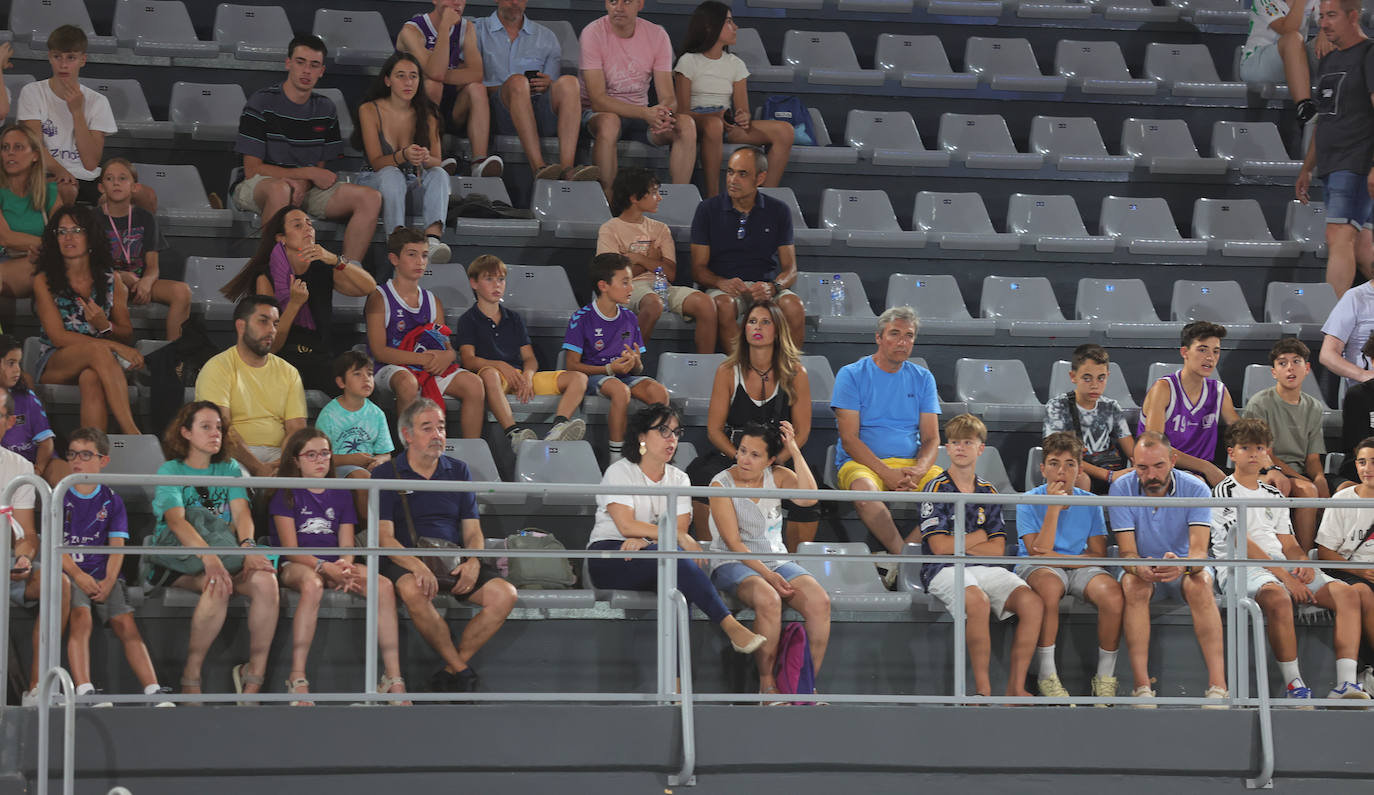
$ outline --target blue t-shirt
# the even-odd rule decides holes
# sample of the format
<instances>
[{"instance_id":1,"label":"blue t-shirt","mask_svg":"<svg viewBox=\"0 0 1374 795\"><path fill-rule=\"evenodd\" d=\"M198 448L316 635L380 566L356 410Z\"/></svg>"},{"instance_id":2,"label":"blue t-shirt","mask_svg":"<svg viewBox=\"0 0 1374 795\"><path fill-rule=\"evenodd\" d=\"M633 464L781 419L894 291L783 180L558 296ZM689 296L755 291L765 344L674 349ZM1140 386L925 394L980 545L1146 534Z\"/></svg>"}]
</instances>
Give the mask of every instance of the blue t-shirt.
<instances>
[{"instance_id":1,"label":"blue t-shirt","mask_svg":"<svg viewBox=\"0 0 1374 795\"><path fill-rule=\"evenodd\" d=\"M513 75L536 69L556 80L561 75L561 45L555 33L549 28L525 17L521 28L514 41L511 40L497 14L493 12L490 16L473 20L484 69L484 84L488 87L500 86Z\"/></svg>"},{"instance_id":2,"label":"blue t-shirt","mask_svg":"<svg viewBox=\"0 0 1374 795\"><path fill-rule=\"evenodd\" d=\"M457 346L472 345L476 356L483 359L506 362L517 369L523 369L524 363L521 351L523 346L532 344L523 320L517 313L499 305L500 323L493 323L475 303L458 318L454 330Z\"/></svg>"},{"instance_id":3,"label":"blue t-shirt","mask_svg":"<svg viewBox=\"0 0 1374 795\"><path fill-rule=\"evenodd\" d=\"M479 518L475 493L458 491L447 492L411 491L406 494L414 522L415 538L424 536L447 539L458 545L463 545L461 520ZM413 548L414 544L397 491L384 490L380 492L379 518L394 522L394 537L404 546ZM373 470L372 479L399 479L426 480L412 469L406 454L401 454ZM461 460L441 455L431 481L471 481L472 477L466 464Z\"/></svg>"},{"instance_id":4,"label":"blue t-shirt","mask_svg":"<svg viewBox=\"0 0 1374 795\"><path fill-rule=\"evenodd\" d=\"M291 505L287 500L287 490L276 491L270 503L269 512L272 517L282 516L290 518L294 522L296 533L296 546L302 548L339 546L339 527L344 524L358 524L352 492L338 489L327 489L318 495L307 489L290 489ZM281 545L275 521L273 520L270 533L271 544L276 547ZM338 559L338 554L316 554L320 560L333 561Z\"/></svg>"},{"instance_id":5,"label":"blue t-shirt","mask_svg":"<svg viewBox=\"0 0 1374 795\"><path fill-rule=\"evenodd\" d=\"M165 512L173 508L184 508L191 505L202 505L232 524L230 504L235 499L248 500L246 488L216 486L212 487L168 486L156 487L153 503L153 511L157 521L157 531L162 532L166 526ZM244 473L236 461L231 459L221 462L214 462L206 469L196 469L186 464L184 460L165 461L157 471L156 475L181 476L216 476L243 477Z\"/></svg>"},{"instance_id":6,"label":"blue t-shirt","mask_svg":"<svg viewBox=\"0 0 1374 795\"><path fill-rule=\"evenodd\" d=\"M129 537L126 509L121 498L106 486L100 485L89 495L80 494L76 489L69 489L64 496L64 521L63 544L76 546L107 546L110 538L121 538L127 541ZM105 578L108 554L71 552L72 561L83 571L98 581Z\"/></svg>"},{"instance_id":7,"label":"blue t-shirt","mask_svg":"<svg viewBox=\"0 0 1374 795\"><path fill-rule=\"evenodd\" d=\"M1189 528L1193 525L1211 526L1211 510L1208 506L1188 507L1142 506L1110 507L1111 526L1115 532L1134 532L1138 553L1142 558L1163 558L1164 554L1171 551L1179 557L1189 557ZM1211 498L1211 491L1201 479L1189 473L1174 468L1172 472L1172 488L1166 497L1160 498L1160 504L1173 497ZM1133 469L1112 483L1108 496L1134 497L1143 496L1137 474Z\"/></svg>"},{"instance_id":8,"label":"blue t-shirt","mask_svg":"<svg viewBox=\"0 0 1374 795\"><path fill-rule=\"evenodd\" d=\"M34 393L28 390L15 389L10 392L13 401L15 423L0 440L0 446L19 454L32 463L36 460L37 448L41 442L55 437L42 404Z\"/></svg>"},{"instance_id":9,"label":"blue t-shirt","mask_svg":"<svg viewBox=\"0 0 1374 795\"><path fill-rule=\"evenodd\" d=\"M938 534L952 535L954 531L954 517L955 503L941 502L921 503L920 528L923 554L935 554L929 545L929 537ZM990 538L1004 538L1006 533L1000 504L981 505L969 502L964 505L965 517L964 527L966 535L981 530ZM923 492L958 493L959 489L947 471L927 482ZM928 563L923 565L921 575L923 586L927 588L937 573L951 565L947 563ZM974 494L994 494L998 493L992 484L975 476Z\"/></svg>"},{"instance_id":10,"label":"blue t-shirt","mask_svg":"<svg viewBox=\"0 0 1374 795\"><path fill-rule=\"evenodd\" d=\"M724 192L700 202L695 212L691 229L691 244L710 247L708 267L711 272L724 278L739 278L745 281L770 281L776 278L780 269L777 257L778 247L794 245L793 223L790 208L781 200L757 192L754 206L744 219L744 235L740 235L741 213L735 209L729 196Z\"/></svg>"},{"instance_id":11,"label":"blue t-shirt","mask_svg":"<svg viewBox=\"0 0 1374 795\"><path fill-rule=\"evenodd\" d=\"M329 438L334 454L357 454L380 455L392 452L394 448L385 414L377 405L365 399L362 407L356 411L350 411L342 406L337 398L323 407L314 425Z\"/></svg>"},{"instance_id":12,"label":"blue t-shirt","mask_svg":"<svg viewBox=\"0 0 1374 795\"><path fill-rule=\"evenodd\" d=\"M1102 509L1098 506L1075 505L1066 510L1061 509L1056 523L1054 551L1066 555L1081 555L1085 553L1087 542L1092 536L1105 536L1107 532ZM1016 507L1018 542L1018 555L1029 556L1024 539L1026 535L1040 533L1048 506L1023 504ZM1025 493L1032 495L1045 495L1047 486L1043 484ZM1075 487L1072 491L1073 496L1094 496L1089 492Z\"/></svg>"},{"instance_id":13,"label":"blue t-shirt","mask_svg":"<svg viewBox=\"0 0 1374 795\"><path fill-rule=\"evenodd\" d=\"M580 353L582 363L599 368L619 357L627 344L643 354L647 350L644 344L635 313L623 307L617 307L617 315L611 319L604 316L594 302L577 310L570 319L563 345L564 349Z\"/></svg>"},{"instance_id":14,"label":"blue t-shirt","mask_svg":"<svg viewBox=\"0 0 1374 795\"><path fill-rule=\"evenodd\" d=\"M859 439L879 458L915 458L921 444L919 425L921 413L941 414L934 378L928 370L907 360L896 373L889 373L881 369L870 355L845 366L837 373L831 400L831 408L859 411L860 423ZM840 466L851 459L840 440L836 442L836 467Z\"/></svg>"}]
</instances>

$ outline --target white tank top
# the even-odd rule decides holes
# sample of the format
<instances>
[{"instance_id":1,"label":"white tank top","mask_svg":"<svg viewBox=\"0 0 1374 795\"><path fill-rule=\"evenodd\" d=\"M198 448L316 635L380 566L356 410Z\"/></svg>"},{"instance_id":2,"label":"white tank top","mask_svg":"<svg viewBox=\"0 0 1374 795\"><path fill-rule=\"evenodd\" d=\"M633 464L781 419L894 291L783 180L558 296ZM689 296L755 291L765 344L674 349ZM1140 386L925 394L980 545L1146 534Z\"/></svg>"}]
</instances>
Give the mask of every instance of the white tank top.
<instances>
[{"instance_id":1,"label":"white tank top","mask_svg":"<svg viewBox=\"0 0 1374 795\"><path fill-rule=\"evenodd\" d=\"M736 515L739 533L742 541L751 552L781 554L787 552L782 536L783 519L780 498L761 498L756 501L746 496L731 498ZM709 547L711 551L728 552L729 548L721 538L713 515L708 522L712 537ZM728 469L716 475L711 485L732 488L735 484ZM776 489L772 467L764 472L762 489ZM783 564L783 560L763 560L764 565L772 570ZM713 565L718 566L729 561L715 561ZM741 490L745 495L753 490Z\"/></svg>"}]
</instances>

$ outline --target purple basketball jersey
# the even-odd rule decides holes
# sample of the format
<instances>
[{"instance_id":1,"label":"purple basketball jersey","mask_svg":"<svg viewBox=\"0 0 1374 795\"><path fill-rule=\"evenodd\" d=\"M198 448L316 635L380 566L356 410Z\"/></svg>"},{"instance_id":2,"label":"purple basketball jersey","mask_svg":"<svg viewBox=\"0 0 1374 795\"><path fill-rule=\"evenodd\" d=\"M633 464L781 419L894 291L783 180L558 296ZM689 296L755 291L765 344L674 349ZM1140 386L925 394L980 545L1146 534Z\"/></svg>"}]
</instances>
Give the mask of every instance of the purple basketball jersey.
<instances>
[{"instance_id":1,"label":"purple basketball jersey","mask_svg":"<svg viewBox=\"0 0 1374 795\"><path fill-rule=\"evenodd\" d=\"M1180 371L1165 375L1161 380L1168 381L1170 388L1170 398L1164 425L1164 432L1174 449L1182 453L1210 462L1215 455L1220 417L1221 402L1226 388L1219 380L1209 378L1203 379L1203 390L1196 404L1190 402L1180 382ZM1138 433L1144 433L1146 417L1142 413L1138 426Z\"/></svg>"},{"instance_id":2,"label":"purple basketball jersey","mask_svg":"<svg viewBox=\"0 0 1374 795\"><path fill-rule=\"evenodd\" d=\"M392 280L377 288L382 295L386 305L386 346L392 348L399 348L407 334L412 330L436 321L437 307L433 293L422 288L419 309L412 308L403 302L395 291ZM372 355L378 371L385 366L372 351Z\"/></svg>"}]
</instances>

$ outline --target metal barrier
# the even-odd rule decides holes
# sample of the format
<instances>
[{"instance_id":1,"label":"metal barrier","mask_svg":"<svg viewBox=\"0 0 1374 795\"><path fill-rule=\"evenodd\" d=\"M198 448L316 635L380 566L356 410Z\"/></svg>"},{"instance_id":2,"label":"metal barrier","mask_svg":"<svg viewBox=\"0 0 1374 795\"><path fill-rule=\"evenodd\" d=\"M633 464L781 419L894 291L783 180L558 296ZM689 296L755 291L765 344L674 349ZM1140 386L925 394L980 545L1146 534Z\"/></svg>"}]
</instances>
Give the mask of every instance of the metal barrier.
<instances>
[{"instance_id":1,"label":"metal barrier","mask_svg":"<svg viewBox=\"0 0 1374 795\"><path fill-rule=\"evenodd\" d=\"M37 762L37 795L47 795L50 720L52 697L51 686L54 679L60 683L63 699L63 795L73 795L74 787L75 723L75 687L69 673L61 667L53 667L44 673L38 686L39 706L37 712L38 739Z\"/></svg>"},{"instance_id":2,"label":"metal barrier","mask_svg":"<svg viewBox=\"0 0 1374 795\"><path fill-rule=\"evenodd\" d=\"M1259 700L1258 714L1260 726L1261 766L1259 774L1254 778L1245 780L1246 787L1252 789L1271 789L1274 766L1274 754L1272 720L1268 681L1268 667L1263 661L1265 639L1263 615L1258 605L1254 600L1247 597L1241 600L1241 604L1247 612L1254 645L1257 695Z\"/></svg>"}]
</instances>

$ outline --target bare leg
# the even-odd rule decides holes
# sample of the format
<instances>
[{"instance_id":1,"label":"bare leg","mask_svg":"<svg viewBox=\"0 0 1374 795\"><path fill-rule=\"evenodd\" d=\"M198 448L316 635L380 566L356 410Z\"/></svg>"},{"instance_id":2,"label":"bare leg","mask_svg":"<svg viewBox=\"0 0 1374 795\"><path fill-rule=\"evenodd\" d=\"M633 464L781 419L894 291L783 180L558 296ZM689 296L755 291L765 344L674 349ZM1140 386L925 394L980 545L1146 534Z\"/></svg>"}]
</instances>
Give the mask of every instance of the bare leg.
<instances>
[{"instance_id":1,"label":"bare leg","mask_svg":"<svg viewBox=\"0 0 1374 795\"><path fill-rule=\"evenodd\" d=\"M80 390L82 400L80 410L80 415L84 426L98 428L104 430L108 428L109 412L105 399L102 381L99 375L95 370L87 368L81 371L77 378L77 384Z\"/></svg>"},{"instance_id":2,"label":"bare leg","mask_svg":"<svg viewBox=\"0 0 1374 795\"><path fill-rule=\"evenodd\" d=\"M1286 589L1273 583L1269 583L1260 588L1256 595L1255 600L1263 610L1267 636L1275 657L1278 661L1296 660L1298 652L1294 621L1292 601ZM1237 574L1244 569L1233 569ZM1354 623L1358 627L1358 618Z\"/></svg>"},{"instance_id":3,"label":"bare leg","mask_svg":"<svg viewBox=\"0 0 1374 795\"><path fill-rule=\"evenodd\" d=\"M521 147L529 162L531 171L536 172L545 167L536 120L532 105L532 93L528 79L522 74L512 74L500 87L489 89L494 93L499 92L499 98L506 109L515 128Z\"/></svg>"},{"instance_id":4,"label":"bare leg","mask_svg":"<svg viewBox=\"0 0 1374 795\"><path fill-rule=\"evenodd\" d=\"M720 183L722 168L724 132L724 123L721 113L703 114L690 114L696 121L699 134L700 157L706 189L706 198L717 195L720 191Z\"/></svg>"},{"instance_id":5,"label":"bare leg","mask_svg":"<svg viewBox=\"0 0 1374 795\"><path fill-rule=\"evenodd\" d=\"M796 552L800 543L814 541L817 532L819 521L799 522L790 520L785 522L784 529L785 545L789 552Z\"/></svg>"},{"instance_id":6,"label":"bare leg","mask_svg":"<svg viewBox=\"0 0 1374 795\"><path fill-rule=\"evenodd\" d=\"M14 298L25 298L32 295L33 265L26 256L7 259L0 263L0 284L4 295Z\"/></svg>"},{"instance_id":7,"label":"bare leg","mask_svg":"<svg viewBox=\"0 0 1374 795\"><path fill-rule=\"evenodd\" d=\"M1151 627L1149 613L1150 600L1153 593L1154 584L1143 580L1128 571L1121 579L1124 599L1123 625L1134 682L1136 688L1149 686L1148 656Z\"/></svg>"},{"instance_id":8,"label":"bare leg","mask_svg":"<svg viewBox=\"0 0 1374 795\"><path fill-rule=\"evenodd\" d=\"M655 293L649 293L643 297L638 305L634 310L637 316L638 322L642 337L646 342L650 340L654 329L665 309L664 305L660 298Z\"/></svg>"},{"instance_id":9,"label":"bare leg","mask_svg":"<svg viewBox=\"0 0 1374 795\"><path fill-rule=\"evenodd\" d=\"M1357 659L1360 633L1360 596L1349 584L1333 581L1315 592L1317 604L1332 611L1334 615L1333 650L1336 658ZM1294 659L1296 655L1296 638L1294 638L1293 655L1282 659Z\"/></svg>"},{"instance_id":10,"label":"bare leg","mask_svg":"<svg viewBox=\"0 0 1374 795\"><path fill-rule=\"evenodd\" d=\"M788 323L790 333L794 342L799 349L803 346L805 334L805 310L800 298L795 295L784 295L776 300Z\"/></svg>"},{"instance_id":11,"label":"bare leg","mask_svg":"<svg viewBox=\"0 0 1374 795\"><path fill-rule=\"evenodd\" d=\"M188 285L184 282L163 279L159 279L154 283L151 293L152 300L166 305L169 309L166 321L167 340L178 340L182 332L182 327L190 314L191 293Z\"/></svg>"},{"instance_id":12,"label":"bare leg","mask_svg":"<svg viewBox=\"0 0 1374 795\"><path fill-rule=\"evenodd\" d=\"M694 319L694 339L697 353L710 354L715 352L718 330L715 304L705 293L695 292L683 302L683 314Z\"/></svg>"},{"instance_id":13,"label":"bare leg","mask_svg":"<svg viewBox=\"0 0 1374 795\"><path fill-rule=\"evenodd\" d=\"M763 187L776 187L780 185L789 161L794 139L794 129L789 123L767 120L756 120L751 122L749 130L743 131L736 127L731 129L728 140L733 143L745 143L767 147L768 169Z\"/></svg>"},{"instance_id":14,"label":"bare leg","mask_svg":"<svg viewBox=\"0 0 1374 795\"><path fill-rule=\"evenodd\" d=\"M471 659L494 635L502 626L516 603L517 595L515 587L504 579L496 579L488 582L469 597L469 601L482 607L481 611L469 621L460 636L458 647L458 657L465 667Z\"/></svg>"},{"instance_id":15,"label":"bare leg","mask_svg":"<svg viewBox=\"0 0 1374 795\"><path fill-rule=\"evenodd\" d=\"M738 342L739 332L737 320L737 309L735 297L722 294L714 296L715 311L717 320L718 339L721 350L727 354L732 353Z\"/></svg>"},{"instance_id":16,"label":"bare leg","mask_svg":"<svg viewBox=\"0 0 1374 795\"><path fill-rule=\"evenodd\" d=\"M182 674L183 692L201 692L200 683L203 663L210 646L222 628L226 612L228 597L206 592L204 588L206 577L204 573L197 575L184 575L175 581L174 586L201 593L192 617L187 654ZM183 684L187 682L196 682L194 686Z\"/></svg>"},{"instance_id":17,"label":"bare leg","mask_svg":"<svg viewBox=\"0 0 1374 795\"><path fill-rule=\"evenodd\" d=\"M593 115L589 120L587 126L593 137L593 163L600 169L600 180L604 192L609 196L618 167L618 157L617 146L621 132L621 118L613 113L601 112Z\"/></svg>"},{"instance_id":18,"label":"bare leg","mask_svg":"<svg viewBox=\"0 0 1374 795\"><path fill-rule=\"evenodd\" d=\"M1056 644L1059 625L1059 609L1061 600L1064 594L1064 586L1054 572L1044 569L1040 569L1031 573L1026 579L1028 584L1040 599L1043 607L1038 642L1039 647L1045 648Z\"/></svg>"},{"instance_id":19,"label":"bare leg","mask_svg":"<svg viewBox=\"0 0 1374 795\"><path fill-rule=\"evenodd\" d=\"M464 371L456 374L447 387L446 394L457 398L461 401L460 418L460 427L463 438L480 438L485 415L484 388L481 379L471 372Z\"/></svg>"},{"instance_id":20,"label":"bare leg","mask_svg":"<svg viewBox=\"0 0 1374 795\"><path fill-rule=\"evenodd\" d=\"M776 590L760 576L749 576L739 584L736 594L741 601L754 609L756 617L751 629L754 633L765 636L767 640L754 654L756 666L760 682L760 693L776 689L774 671L780 639L781 621L781 601Z\"/></svg>"},{"instance_id":21,"label":"bare leg","mask_svg":"<svg viewBox=\"0 0 1374 795\"><path fill-rule=\"evenodd\" d=\"M250 601L247 619L250 641L249 659L244 666L244 672L261 677L266 673L267 661L279 614L279 592L277 579L274 572L260 571L242 572L234 577L235 591L248 597ZM259 692L261 686L244 682L244 693Z\"/></svg>"},{"instance_id":22,"label":"bare leg","mask_svg":"<svg viewBox=\"0 0 1374 795\"><path fill-rule=\"evenodd\" d=\"M577 78L571 75L564 75L556 80L550 90L552 107L557 119L557 132L559 143L559 161L565 171L575 165L575 157L581 117L580 88Z\"/></svg>"},{"instance_id":23,"label":"bare leg","mask_svg":"<svg viewBox=\"0 0 1374 795\"><path fill-rule=\"evenodd\" d=\"M109 623L115 635L121 642L125 657L143 689L159 683L146 646L137 627L133 612L111 617Z\"/></svg>"},{"instance_id":24,"label":"bare leg","mask_svg":"<svg viewBox=\"0 0 1374 795\"><path fill-rule=\"evenodd\" d=\"M897 555L901 554L903 541L890 512L885 503L879 500L872 501L859 501L854 503L856 511L866 527L880 541L890 554ZM851 490L875 492L880 491L877 484L869 478L860 478L851 485Z\"/></svg>"},{"instance_id":25,"label":"bare leg","mask_svg":"<svg viewBox=\"0 0 1374 795\"><path fill-rule=\"evenodd\" d=\"M39 644L39 638L42 622L35 620L32 635L32 643L33 657L30 670L30 690L38 687L40 677L38 652ZM70 595L71 583L66 574L62 574L60 589L61 600L60 613L60 632L66 630L70 615ZM41 595L40 578L33 575L26 584L24 591L26 601L37 601ZM54 642L60 642L60 637Z\"/></svg>"},{"instance_id":26,"label":"bare leg","mask_svg":"<svg viewBox=\"0 0 1374 795\"><path fill-rule=\"evenodd\" d=\"M447 624L434 607L431 601L421 594L413 576L408 574L399 579L395 584L395 591L406 606L413 624L426 642L444 661L446 670L455 673L467 667L455 647Z\"/></svg>"},{"instance_id":27,"label":"bare leg","mask_svg":"<svg viewBox=\"0 0 1374 795\"><path fill-rule=\"evenodd\" d=\"M1204 572L1184 575L1183 592L1193 617L1195 633L1208 671L1208 686L1225 688L1224 647L1221 619L1214 597L1211 577Z\"/></svg>"},{"instance_id":28,"label":"bare leg","mask_svg":"<svg viewBox=\"0 0 1374 795\"><path fill-rule=\"evenodd\" d=\"M623 441L627 423L628 409L630 398L630 390L621 380L609 378L601 382L599 392L610 401L607 423L608 441L617 442Z\"/></svg>"},{"instance_id":29,"label":"bare leg","mask_svg":"<svg viewBox=\"0 0 1374 795\"><path fill-rule=\"evenodd\" d=\"M990 622L991 610L986 594L976 584L965 587L965 634L969 665L972 670L976 695L991 696L991 690L989 670L991 653Z\"/></svg>"},{"instance_id":30,"label":"bare leg","mask_svg":"<svg viewBox=\"0 0 1374 795\"><path fill-rule=\"evenodd\" d=\"M1046 611L1039 596L1029 588L1023 587L1016 589L1006 601L1006 608L1017 616L1017 620L1009 666L1008 696L1023 696L1030 695L1025 686L1029 667L1040 631L1041 619Z\"/></svg>"},{"instance_id":31,"label":"bare leg","mask_svg":"<svg viewBox=\"0 0 1374 795\"><path fill-rule=\"evenodd\" d=\"M1326 281L1331 284L1338 298L1352 287L1356 268L1355 244L1357 236L1357 229L1348 223L1326 223L1325 232L1328 249L1328 257L1326 271Z\"/></svg>"},{"instance_id":32,"label":"bare leg","mask_svg":"<svg viewBox=\"0 0 1374 795\"><path fill-rule=\"evenodd\" d=\"M381 194L373 188L356 184L341 184L325 206L326 219L346 221L343 239L342 255L366 263L369 248L376 228L381 206Z\"/></svg>"},{"instance_id":33,"label":"bare leg","mask_svg":"<svg viewBox=\"0 0 1374 795\"><path fill-rule=\"evenodd\" d=\"M298 592L300 596L292 623L292 657L289 679L293 680L306 678L306 667L316 628L319 608L324 589L322 578L307 566L293 564L284 566L281 571L281 585Z\"/></svg>"},{"instance_id":34,"label":"bare leg","mask_svg":"<svg viewBox=\"0 0 1374 795\"><path fill-rule=\"evenodd\" d=\"M1311 98L1311 81L1308 60L1308 55L1303 36L1295 31L1280 34L1277 45L1283 64L1286 82L1290 92L1290 97L1294 103Z\"/></svg>"},{"instance_id":35,"label":"bare leg","mask_svg":"<svg viewBox=\"0 0 1374 795\"><path fill-rule=\"evenodd\" d=\"M1110 652L1116 651L1119 645L1122 631L1123 609L1124 600L1121 585L1108 574L1100 574L1092 579L1085 590L1085 597L1098 610L1098 620L1097 624L1099 649Z\"/></svg>"},{"instance_id":36,"label":"bare leg","mask_svg":"<svg viewBox=\"0 0 1374 795\"><path fill-rule=\"evenodd\" d=\"M810 574L794 578L788 583L794 587L794 595L786 600L788 605L802 614L805 622L814 671L819 674L828 646L831 630L830 615L831 603L828 594Z\"/></svg>"},{"instance_id":37,"label":"bare leg","mask_svg":"<svg viewBox=\"0 0 1374 795\"><path fill-rule=\"evenodd\" d=\"M570 418L581 404L586 392L588 378L585 373L566 369L556 380L556 387L562 392L557 408L558 415Z\"/></svg>"},{"instance_id":38,"label":"bare leg","mask_svg":"<svg viewBox=\"0 0 1374 795\"><path fill-rule=\"evenodd\" d=\"M397 416L403 413L406 407L418 397L419 390L417 381L413 373L407 370L402 370L395 373L390 379L390 387L395 397Z\"/></svg>"},{"instance_id":39,"label":"bare leg","mask_svg":"<svg viewBox=\"0 0 1374 795\"><path fill-rule=\"evenodd\" d=\"M39 381L43 384L69 384L78 382L82 371L88 369L93 370L98 378L105 400L122 433L131 434L141 433L133 419L128 397L128 383L124 372L105 345L92 341L59 348L50 358ZM106 417L100 417L96 427L105 428Z\"/></svg>"},{"instance_id":40,"label":"bare leg","mask_svg":"<svg viewBox=\"0 0 1374 795\"><path fill-rule=\"evenodd\" d=\"M468 107L467 130L475 161L484 159L490 154L490 129L491 125L490 106L485 87L481 80L462 87L460 96Z\"/></svg>"},{"instance_id":41,"label":"bare leg","mask_svg":"<svg viewBox=\"0 0 1374 795\"><path fill-rule=\"evenodd\" d=\"M395 678L401 677L401 670L399 660L398 622L395 593L392 581L385 577L378 577L378 643L385 675ZM367 569L363 564L355 564L365 578Z\"/></svg>"},{"instance_id":42,"label":"bare leg","mask_svg":"<svg viewBox=\"0 0 1374 795\"><path fill-rule=\"evenodd\" d=\"M73 683L79 685L91 683L89 643L92 631L92 610L88 606L70 612L67 646L68 660Z\"/></svg>"},{"instance_id":43,"label":"bare leg","mask_svg":"<svg viewBox=\"0 0 1374 795\"><path fill-rule=\"evenodd\" d=\"M488 367L481 370L478 375L484 388L486 404L494 416L499 428L504 429L510 428L514 424L513 413L510 407L502 377L495 368Z\"/></svg>"},{"instance_id":44,"label":"bare leg","mask_svg":"<svg viewBox=\"0 0 1374 795\"><path fill-rule=\"evenodd\" d=\"M697 142L697 130L695 122L689 114L678 114L676 118L676 125L670 134L660 136L650 134L649 141L658 147L671 142L669 161L670 184L685 184L690 182L696 160Z\"/></svg>"}]
</instances>

